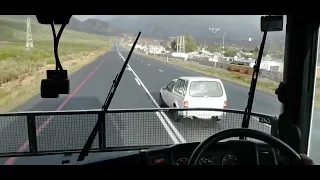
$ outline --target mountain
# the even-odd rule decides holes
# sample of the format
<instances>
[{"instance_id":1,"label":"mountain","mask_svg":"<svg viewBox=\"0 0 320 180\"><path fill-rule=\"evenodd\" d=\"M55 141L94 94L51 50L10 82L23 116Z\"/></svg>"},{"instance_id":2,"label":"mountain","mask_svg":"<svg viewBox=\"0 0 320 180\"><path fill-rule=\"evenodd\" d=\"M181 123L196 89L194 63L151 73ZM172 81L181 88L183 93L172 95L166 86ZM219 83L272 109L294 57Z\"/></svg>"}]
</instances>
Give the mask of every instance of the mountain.
<instances>
[{"instance_id":1,"label":"mountain","mask_svg":"<svg viewBox=\"0 0 320 180\"><path fill-rule=\"evenodd\" d=\"M124 34L124 31L104 21L99 20L95 19L88 19L82 22L76 18L75 17L71 17L71 18L68 25L67 24L67 28L79 31L86 32L92 34L102 35L113 36L120 36Z\"/></svg>"},{"instance_id":2,"label":"mountain","mask_svg":"<svg viewBox=\"0 0 320 180\"><path fill-rule=\"evenodd\" d=\"M87 33L100 35L113 36L122 36L124 33L125 35L124 31L104 21L99 20L95 19L88 19L84 21L83 22L78 19L74 17L71 17L69 23L66 27L66 28L82 32L86 32ZM11 15L6 17L8 20L8 18L14 21L25 21L27 16L31 18L31 22L35 22L38 23L37 19L35 15Z\"/></svg>"},{"instance_id":3,"label":"mountain","mask_svg":"<svg viewBox=\"0 0 320 180\"><path fill-rule=\"evenodd\" d=\"M120 15L118 16L95 16L94 19L99 19L107 22L112 25L124 30L129 33L137 34L138 30L142 32L142 36L147 37L165 40L167 40L171 37L188 34L193 36L199 41L207 43L215 42L216 43L222 43L223 33L225 30L225 44L240 44L247 45L249 37L253 39L251 43L253 45L260 45L262 34L260 30L260 16L248 15L235 16L233 15L217 15L213 16L205 15L151 15L147 16L143 15ZM268 34L268 43L284 44L284 31L281 32L273 32ZM220 28L220 31L214 33L209 30L210 27L215 28Z\"/></svg>"}]
</instances>

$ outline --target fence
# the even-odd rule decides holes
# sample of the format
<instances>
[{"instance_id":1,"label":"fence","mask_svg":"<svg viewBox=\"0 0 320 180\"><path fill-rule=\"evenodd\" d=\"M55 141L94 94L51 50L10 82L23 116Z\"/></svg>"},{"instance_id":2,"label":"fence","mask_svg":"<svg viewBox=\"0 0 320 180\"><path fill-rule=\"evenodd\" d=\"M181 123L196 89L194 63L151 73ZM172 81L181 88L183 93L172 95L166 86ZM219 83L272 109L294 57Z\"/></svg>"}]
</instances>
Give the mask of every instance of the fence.
<instances>
[{"instance_id":1,"label":"fence","mask_svg":"<svg viewBox=\"0 0 320 180\"><path fill-rule=\"evenodd\" d=\"M90 150L101 150L110 148L129 147L148 146L167 145L188 142L202 141L215 133L228 129L241 127L243 111L223 109L204 109L200 108L184 109L172 109L168 108L164 109L140 109L118 110L108 110L105 114L102 110L72 111L24 112L0 114L1 136L0 153L0 157L36 155L57 152L73 151L77 152L81 150L85 143L98 119L102 118L102 123L92 146ZM276 118L268 115L253 113L251 117L249 128L259 130L277 137ZM184 114L184 118L179 123L175 118L177 113ZM220 117L220 121L209 119L216 116ZM200 118L199 113L202 114Z\"/></svg>"}]
</instances>

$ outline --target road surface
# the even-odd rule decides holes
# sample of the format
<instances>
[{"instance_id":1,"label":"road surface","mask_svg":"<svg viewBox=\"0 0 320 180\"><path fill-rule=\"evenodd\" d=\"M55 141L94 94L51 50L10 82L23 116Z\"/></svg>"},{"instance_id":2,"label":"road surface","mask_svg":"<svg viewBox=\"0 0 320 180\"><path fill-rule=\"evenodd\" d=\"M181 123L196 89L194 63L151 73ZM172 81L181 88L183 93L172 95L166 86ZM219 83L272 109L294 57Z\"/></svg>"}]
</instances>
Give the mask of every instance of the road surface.
<instances>
[{"instance_id":1,"label":"road surface","mask_svg":"<svg viewBox=\"0 0 320 180\"><path fill-rule=\"evenodd\" d=\"M164 113L145 112L140 113L109 114L106 121L107 147L129 146L148 145L163 145L177 143L203 140L213 133L226 129L240 127L241 121L241 116L233 115L226 121L215 122L198 120L194 121L187 120L178 123L171 120L169 115ZM13 111L42 111L65 110L77 110L100 109L108 93L114 79L116 75L120 70L128 53L129 52L115 45L110 51L98 58L93 62L82 68L70 76L71 84L71 94L67 96L62 96L57 99L41 99L39 95L35 97ZM188 70L162 62L150 59L137 54L133 54L109 109L152 108L158 107L159 95L160 88L168 84L171 80L181 76L204 76L202 74ZM78 149L83 146L93 127L97 119L96 115L82 115L64 116L63 115L51 117L45 116L37 117L36 122L38 134L37 138L38 146L38 150L42 151L51 150ZM2 140L0 146L1 152L11 152L28 150L27 143L27 134L26 117L11 117L10 122L2 120L1 133ZM224 85L228 96L228 108L244 110L247 102L248 92L248 88L240 85L224 81ZM280 105L275 96L261 92L256 92L253 108L253 111L273 115L278 115L280 111ZM7 164L28 164L32 163L21 158L11 158L9 159L3 159L0 163ZM266 132L270 131L270 127L253 119L250 125L253 128L261 130ZM93 144L97 148L97 141ZM45 163L45 160L36 163Z\"/></svg>"}]
</instances>

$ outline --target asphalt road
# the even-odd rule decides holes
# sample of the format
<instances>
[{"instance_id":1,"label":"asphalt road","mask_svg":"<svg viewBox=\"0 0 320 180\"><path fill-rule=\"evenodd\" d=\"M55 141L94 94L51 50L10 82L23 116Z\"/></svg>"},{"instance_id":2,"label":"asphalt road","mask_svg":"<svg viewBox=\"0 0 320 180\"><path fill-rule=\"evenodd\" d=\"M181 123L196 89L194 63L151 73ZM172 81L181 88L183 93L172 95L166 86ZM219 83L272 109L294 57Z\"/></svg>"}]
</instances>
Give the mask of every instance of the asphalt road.
<instances>
[{"instance_id":1,"label":"asphalt road","mask_svg":"<svg viewBox=\"0 0 320 180\"><path fill-rule=\"evenodd\" d=\"M229 114L227 120L216 122L199 120L195 121L189 120L178 122L171 121L170 114L149 112L136 113L108 114L106 118L106 130L107 138L106 143L108 147L151 145L161 145L185 142L200 141L206 138L211 134L226 129L241 127L241 115ZM128 53L125 49L114 46L111 50L70 76L72 94L63 96L57 99L41 99L39 94L13 111L42 111L65 110L77 110L100 109L103 104L115 77L120 70ZM205 76L201 74L162 62L150 59L137 54L133 54L109 109L154 108L158 107L159 97L159 90L173 79L182 76ZM61 115L52 117L44 116L36 117L38 150L42 151L51 150L78 149L83 146L97 119L96 115L72 115L65 116ZM12 117L1 121L1 141L0 148L1 152L8 152L28 150L27 143L27 132L26 117ZM223 81L228 96L228 108L244 110L247 100L248 88L231 82ZM280 111L280 105L275 96L257 91L255 97L253 111L273 115L278 115ZM249 127L270 133L270 127L260 123L253 117ZM31 164L30 160L26 161L25 158L1 159L2 164ZM93 146L97 148L97 140ZM36 163L46 163L45 160Z\"/></svg>"}]
</instances>

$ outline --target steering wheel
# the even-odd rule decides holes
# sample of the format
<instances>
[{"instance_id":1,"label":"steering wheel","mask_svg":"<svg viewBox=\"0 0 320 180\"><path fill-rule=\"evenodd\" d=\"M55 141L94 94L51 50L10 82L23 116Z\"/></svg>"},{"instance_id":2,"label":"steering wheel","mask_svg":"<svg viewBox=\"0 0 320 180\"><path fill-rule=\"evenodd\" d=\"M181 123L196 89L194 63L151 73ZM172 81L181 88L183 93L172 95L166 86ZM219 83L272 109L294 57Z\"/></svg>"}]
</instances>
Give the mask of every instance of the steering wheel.
<instances>
[{"instance_id":1,"label":"steering wheel","mask_svg":"<svg viewBox=\"0 0 320 180\"><path fill-rule=\"evenodd\" d=\"M202 155L208 148L213 146L215 145L220 141L228 138L237 137L247 137L256 139L264 142L270 145L274 148L279 150L282 154L283 153L288 156L289 160L295 164L300 164L302 161L301 156L293 149L285 143L279 139L276 138L266 133L251 129L243 128L234 128L236 129L231 129L220 132L213 135L208 138L198 145L197 147L192 154L189 160L188 165L198 165L199 160Z\"/></svg>"}]
</instances>

